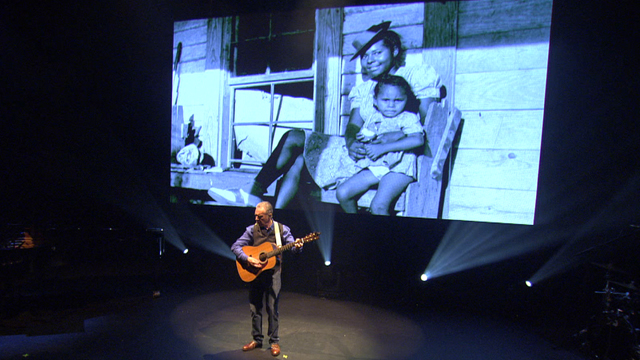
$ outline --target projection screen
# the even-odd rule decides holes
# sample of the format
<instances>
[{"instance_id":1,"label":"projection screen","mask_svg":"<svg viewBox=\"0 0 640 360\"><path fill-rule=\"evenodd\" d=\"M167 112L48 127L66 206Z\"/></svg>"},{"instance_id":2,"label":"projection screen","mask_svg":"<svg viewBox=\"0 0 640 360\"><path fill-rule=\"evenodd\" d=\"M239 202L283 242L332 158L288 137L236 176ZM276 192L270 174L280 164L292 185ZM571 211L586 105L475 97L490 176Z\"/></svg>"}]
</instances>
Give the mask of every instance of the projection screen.
<instances>
[{"instance_id":1,"label":"projection screen","mask_svg":"<svg viewBox=\"0 0 640 360\"><path fill-rule=\"evenodd\" d=\"M174 22L171 151L171 201L223 206L253 206L258 200L269 200L279 208L298 209L333 208L337 211L356 212L362 214L386 214L379 206L387 204L388 215L398 216L522 224L534 223L550 34L552 1L540 0L523 2L507 0L395 4L312 9L186 20ZM380 79L370 65L378 38L379 32L392 31L400 37L405 59L390 55L397 64L386 72L405 78L423 107L416 114L422 127L422 145L395 152L388 150L413 134L408 126L396 128L396 138L378 135L377 146L363 147L369 166L351 160L344 134L371 125L375 113L383 116L383 122L398 124L380 111L382 96L354 91ZM374 111L362 111L367 95L372 101ZM356 170L337 177L328 173L352 168ZM374 41L360 54L355 53L365 40ZM431 88L426 93L418 88L426 83ZM363 116L353 120L354 109ZM400 169L399 162L413 164Z\"/></svg>"}]
</instances>

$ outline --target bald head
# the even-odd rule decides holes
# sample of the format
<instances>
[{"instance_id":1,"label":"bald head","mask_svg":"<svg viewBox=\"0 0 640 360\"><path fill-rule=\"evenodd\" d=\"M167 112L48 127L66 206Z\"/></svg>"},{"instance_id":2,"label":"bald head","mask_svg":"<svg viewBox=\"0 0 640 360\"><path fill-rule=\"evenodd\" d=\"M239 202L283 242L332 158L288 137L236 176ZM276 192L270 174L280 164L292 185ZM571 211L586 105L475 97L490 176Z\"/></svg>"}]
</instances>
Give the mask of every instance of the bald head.
<instances>
[{"instance_id":1,"label":"bald head","mask_svg":"<svg viewBox=\"0 0 640 360\"><path fill-rule=\"evenodd\" d=\"M274 214L273 213L273 207L271 203L267 201L262 201L264 202L261 202L256 205L256 209L259 209L270 215Z\"/></svg>"}]
</instances>

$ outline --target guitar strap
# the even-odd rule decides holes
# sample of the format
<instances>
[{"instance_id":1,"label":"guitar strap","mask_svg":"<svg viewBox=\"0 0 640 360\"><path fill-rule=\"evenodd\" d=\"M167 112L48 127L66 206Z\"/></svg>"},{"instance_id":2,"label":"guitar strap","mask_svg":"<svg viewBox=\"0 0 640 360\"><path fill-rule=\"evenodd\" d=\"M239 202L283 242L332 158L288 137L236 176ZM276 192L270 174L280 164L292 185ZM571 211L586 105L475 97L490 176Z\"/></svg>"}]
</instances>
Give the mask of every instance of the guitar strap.
<instances>
[{"instance_id":1,"label":"guitar strap","mask_svg":"<svg viewBox=\"0 0 640 360\"><path fill-rule=\"evenodd\" d=\"M280 231L280 227L278 223L274 221L275 234L276 242L277 246L280 247L282 246L281 236Z\"/></svg>"},{"instance_id":2,"label":"guitar strap","mask_svg":"<svg viewBox=\"0 0 640 360\"><path fill-rule=\"evenodd\" d=\"M280 230L280 224L274 221L274 223L276 242L276 243L279 248L282 244ZM280 261L281 260L281 256L283 255L281 255L278 257ZM282 271L282 266L280 267L281 271Z\"/></svg>"}]
</instances>

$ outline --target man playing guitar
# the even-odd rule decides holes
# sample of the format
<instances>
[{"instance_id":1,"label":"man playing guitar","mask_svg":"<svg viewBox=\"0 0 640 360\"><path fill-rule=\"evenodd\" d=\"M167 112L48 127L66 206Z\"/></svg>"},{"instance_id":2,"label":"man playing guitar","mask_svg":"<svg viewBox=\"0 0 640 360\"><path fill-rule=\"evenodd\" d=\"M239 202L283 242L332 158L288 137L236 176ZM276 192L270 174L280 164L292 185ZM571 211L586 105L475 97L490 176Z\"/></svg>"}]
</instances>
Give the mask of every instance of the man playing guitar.
<instances>
[{"instance_id":1,"label":"man playing guitar","mask_svg":"<svg viewBox=\"0 0 640 360\"><path fill-rule=\"evenodd\" d=\"M242 248L249 247L256 247L268 242L277 248L284 245L293 246L293 252L300 252L303 245L301 239L295 240L288 226L273 221L273 206L268 202L261 202L256 206L255 213L256 223L247 227L241 237L237 239L231 247L232 251L236 256L240 272L242 267L250 274L255 274L250 283L250 307L252 322L252 333L253 341L243 347L243 351L247 351L262 347L264 336L262 332L262 309L266 301L266 311L268 318L268 333L272 356L278 356L280 352L278 329L279 325L278 318L278 306L281 283L281 269L280 265L281 255L278 255L272 268L268 268L266 260L245 253ZM278 236L281 240L278 245Z\"/></svg>"}]
</instances>

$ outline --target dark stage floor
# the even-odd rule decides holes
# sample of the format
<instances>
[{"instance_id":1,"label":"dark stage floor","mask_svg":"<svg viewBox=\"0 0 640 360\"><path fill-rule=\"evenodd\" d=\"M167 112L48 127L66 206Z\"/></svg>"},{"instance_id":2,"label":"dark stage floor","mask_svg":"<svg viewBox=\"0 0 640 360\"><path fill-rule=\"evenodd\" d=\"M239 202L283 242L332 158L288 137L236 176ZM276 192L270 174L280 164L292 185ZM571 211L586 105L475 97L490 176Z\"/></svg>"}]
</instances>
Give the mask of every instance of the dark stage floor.
<instances>
[{"instance_id":1,"label":"dark stage floor","mask_svg":"<svg viewBox=\"0 0 640 360\"><path fill-rule=\"evenodd\" d=\"M4 287L3 316L0 325L0 359L272 359L267 347L244 353L240 348L250 340L250 325L246 290L230 272L225 274L205 269L198 275L192 271L163 273L160 282L152 271L133 276L123 274L131 271L121 267L93 276L82 276L68 272L44 275ZM569 360L586 358L573 341L564 342L548 338L543 329L518 321L512 321L495 314L472 313L452 307L420 306L413 308L395 308L392 301L385 303L375 299L356 302L337 297L323 297L316 294L302 294L284 289L281 298L281 358L288 359L519 359ZM153 291L161 288L161 296L154 297Z\"/></svg>"},{"instance_id":2,"label":"dark stage floor","mask_svg":"<svg viewBox=\"0 0 640 360\"><path fill-rule=\"evenodd\" d=\"M32 335L7 335L0 337L3 358L15 359L272 359L266 348L243 353L240 347L250 340L248 308L245 290L228 291L214 291L202 295L168 292L155 299L150 295L113 299L103 302L88 303L81 307L56 311L36 310L22 312L18 317L3 321L3 332L33 332ZM281 357L288 359L532 359L566 360L585 359L570 349L557 348L534 331L519 325L466 314L419 311L410 316L373 306L338 300L284 292L281 301ZM57 331L64 332L59 334L37 335Z\"/></svg>"}]
</instances>

